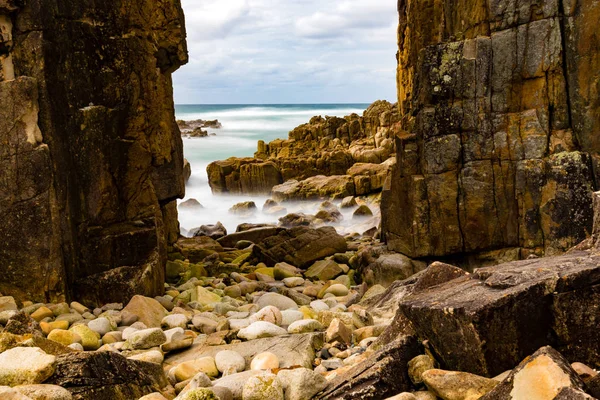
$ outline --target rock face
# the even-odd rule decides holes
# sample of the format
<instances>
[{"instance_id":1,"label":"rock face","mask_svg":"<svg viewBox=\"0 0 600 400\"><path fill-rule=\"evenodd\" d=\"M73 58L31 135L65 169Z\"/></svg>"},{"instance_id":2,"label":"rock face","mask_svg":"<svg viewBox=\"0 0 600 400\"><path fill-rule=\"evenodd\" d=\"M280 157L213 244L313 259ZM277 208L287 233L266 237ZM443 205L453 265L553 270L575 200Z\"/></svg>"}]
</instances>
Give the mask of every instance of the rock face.
<instances>
[{"instance_id":1,"label":"rock face","mask_svg":"<svg viewBox=\"0 0 600 400\"><path fill-rule=\"evenodd\" d=\"M175 200L184 194L182 143L179 130L174 119L171 73L187 61L183 15L179 0L99 3L87 0L65 4L52 0L0 1L0 168L3 172L0 181L0 236L4 239L0 245L0 269L3 275L0 291L16 298L41 301L62 300L72 294L82 301L92 303L122 301L136 293L155 295L162 291L167 243L176 240L178 228Z\"/></svg>"},{"instance_id":2,"label":"rock face","mask_svg":"<svg viewBox=\"0 0 600 400\"><path fill-rule=\"evenodd\" d=\"M432 1L400 0L398 88L401 127L405 132L397 138L397 163L385 188L382 203L383 232L390 248L411 257L444 256L516 248L515 257L527 258L529 254L554 255L577 244L592 231L591 192L597 184L600 143L600 108L598 86L600 71L599 31L593 27L600 16L600 6L595 2L526 1L504 2L475 0L460 5L448 0Z\"/></svg>"}]
</instances>

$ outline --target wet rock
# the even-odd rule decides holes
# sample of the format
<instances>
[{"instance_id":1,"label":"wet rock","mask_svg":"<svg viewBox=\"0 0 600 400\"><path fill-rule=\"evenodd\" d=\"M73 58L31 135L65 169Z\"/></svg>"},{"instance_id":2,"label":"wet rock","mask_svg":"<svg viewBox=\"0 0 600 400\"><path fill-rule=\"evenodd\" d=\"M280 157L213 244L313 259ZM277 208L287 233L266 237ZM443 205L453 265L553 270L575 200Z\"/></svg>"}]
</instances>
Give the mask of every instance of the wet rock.
<instances>
[{"instance_id":1,"label":"wet rock","mask_svg":"<svg viewBox=\"0 0 600 400\"><path fill-rule=\"evenodd\" d=\"M205 236L215 240L219 239L227 235L227 230L221 222L217 222L216 224L212 225L203 225L198 228L193 229L188 232L193 237L198 237Z\"/></svg>"},{"instance_id":2,"label":"wet rock","mask_svg":"<svg viewBox=\"0 0 600 400\"><path fill-rule=\"evenodd\" d=\"M364 205L359 206L353 213L353 219L360 218L369 217L373 216L373 212L371 210L368 206L363 204Z\"/></svg>"},{"instance_id":3,"label":"wet rock","mask_svg":"<svg viewBox=\"0 0 600 400\"><path fill-rule=\"evenodd\" d=\"M236 204L230 208L229 212L233 214L242 215L248 215L252 214L256 212L257 208L255 203L251 201L246 201L248 202L244 202Z\"/></svg>"},{"instance_id":4,"label":"wet rock","mask_svg":"<svg viewBox=\"0 0 600 400\"><path fill-rule=\"evenodd\" d=\"M188 199L188 200L181 202L178 207L183 210L200 210L204 208L200 202L198 200L194 199Z\"/></svg>"},{"instance_id":5,"label":"wet rock","mask_svg":"<svg viewBox=\"0 0 600 400\"><path fill-rule=\"evenodd\" d=\"M334 228L328 227L313 229L302 227L282 231L278 235L267 238L256 244L253 249L252 256L261 262L263 262L268 266L273 266L280 262L286 262L300 268L304 268L318 260L337 253L342 253L346 251L347 247L346 242L342 236L338 235Z\"/></svg>"}]
</instances>

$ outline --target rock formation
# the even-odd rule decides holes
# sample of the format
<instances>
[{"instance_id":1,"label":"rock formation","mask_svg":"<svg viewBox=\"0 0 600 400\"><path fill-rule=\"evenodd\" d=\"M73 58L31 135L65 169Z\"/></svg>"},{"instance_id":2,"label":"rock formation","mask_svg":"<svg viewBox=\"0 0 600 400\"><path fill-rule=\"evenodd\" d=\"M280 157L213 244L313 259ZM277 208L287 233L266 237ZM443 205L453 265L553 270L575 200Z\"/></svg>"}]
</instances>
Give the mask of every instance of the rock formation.
<instances>
[{"instance_id":1,"label":"rock formation","mask_svg":"<svg viewBox=\"0 0 600 400\"><path fill-rule=\"evenodd\" d=\"M280 200L295 199L341 197L352 195L364 195L381 191L394 153L394 143L392 139L397 128L399 115L395 106L385 101L376 101L361 116L354 114L344 118L315 116L308 123L299 126L290 132L287 140L278 139L266 144L262 140L258 144L258 149L253 158L232 158L211 163L207 169L210 186L214 193L269 194L274 187L287 182L286 186L278 187L275 191Z\"/></svg>"},{"instance_id":2,"label":"rock formation","mask_svg":"<svg viewBox=\"0 0 600 400\"><path fill-rule=\"evenodd\" d=\"M600 31L596 28L600 7L597 2L545 1L498 1L400 0L398 4L400 15L398 65L398 94L402 134L397 137L397 163L386 186L382 202L383 233L390 248L413 258L450 256L472 254L499 259L526 258L530 255L557 254L575 245L589 235L592 225L592 192L597 186L600 143L600 47Z\"/></svg>"},{"instance_id":3,"label":"rock formation","mask_svg":"<svg viewBox=\"0 0 600 400\"><path fill-rule=\"evenodd\" d=\"M0 292L22 299L41 301L60 300L73 295L90 303L125 300L135 293L155 295L163 291L167 245L178 238L176 199L184 195L182 140L174 118L171 73L187 61L183 15L179 0L156 1L148 0L97 2L92 1L64 2L53 0L0 0L0 168L3 172L0 181L0 236L3 240L0 246Z\"/></svg>"}]
</instances>

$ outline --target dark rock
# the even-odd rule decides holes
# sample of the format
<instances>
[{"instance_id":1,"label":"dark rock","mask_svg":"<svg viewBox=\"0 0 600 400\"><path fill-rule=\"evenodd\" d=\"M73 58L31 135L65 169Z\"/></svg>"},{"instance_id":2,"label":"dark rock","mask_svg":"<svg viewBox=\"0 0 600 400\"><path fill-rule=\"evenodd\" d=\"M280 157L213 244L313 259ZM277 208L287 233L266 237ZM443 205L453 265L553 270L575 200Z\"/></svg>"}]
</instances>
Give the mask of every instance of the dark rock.
<instances>
[{"instance_id":1,"label":"dark rock","mask_svg":"<svg viewBox=\"0 0 600 400\"><path fill-rule=\"evenodd\" d=\"M137 399L147 394L164 391L169 388L167 377L159 364L129 360L119 354L111 352L82 352L58 356L55 367L55 374L44 383L62 386L71 392L74 400L124 400Z\"/></svg>"},{"instance_id":2,"label":"dark rock","mask_svg":"<svg viewBox=\"0 0 600 400\"><path fill-rule=\"evenodd\" d=\"M291 213L279 219L281 227L290 228L305 226L307 227L312 225L315 221L316 217L311 215L307 215L302 213Z\"/></svg>"},{"instance_id":3,"label":"dark rock","mask_svg":"<svg viewBox=\"0 0 600 400\"><path fill-rule=\"evenodd\" d=\"M180 238L174 247L178 251L187 259L188 259L193 263L197 263L202 261L207 257L224 251L223 247L216 241L207 236L199 236L191 238Z\"/></svg>"},{"instance_id":4,"label":"dark rock","mask_svg":"<svg viewBox=\"0 0 600 400\"><path fill-rule=\"evenodd\" d=\"M272 227L276 227L276 226L272 224L262 223L256 223L258 224L250 223L243 223L239 225L238 225L236 229L236 232L244 232L250 230L261 228Z\"/></svg>"},{"instance_id":5,"label":"dark rock","mask_svg":"<svg viewBox=\"0 0 600 400\"><path fill-rule=\"evenodd\" d=\"M361 205L355 210L353 214L353 218L369 217L374 215L373 214L373 213L369 207L365 205Z\"/></svg>"},{"instance_id":6,"label":"dark rock","mask_svg":"<svg viewBox=\"0 0 600 400\"><path fill-rule=\"evenodd\" d=\"M421 261L413 260L399 253L382 254L375 262L373 262L365 268L360 270L363 282L367 282L369 286L379 284L385 287L389 287L394 281L406 279L427 267L425 263Z\"/></svg>"},{"instance_id":7,"label":"dark rock","mask_svg":"<svg viewBox=\"0 0 600 400\"><path fill-rule=\"evenodd\" d=\"M600 398L600 375L597 375L585 382L586 385L587 391L587 392L596 398Z\"/></svg>"},{"instance_id":8,"label":"dark rock","mask_svg":"<svg viewBox=\"0 0 600 400\"><path fill-rule=\"evenodd\" d=\"M202 209L204 208L200 202L198 200L194 199L189 199L185 201L180 203L178 207L182 209L194 210L195 209Z\"/></svg>"},{"instance_id":9,"label":"dark rock","mask_svg":"<svg viewBox=\"0 0 600 400\"><path fill-rule=\"evenodd\" d=\"M569 387L563 387L558 394L553 400L595 400L595 398L589 395L582 390L576 389Z\"/></svg>"},{"instance_id":10,"label":"dark rock","mask_svg":"<svg viewBox=\"0 0 600 400\"><path fill-rule=\"evenodd\" d=\"M30 335L42 337L41 329L39 323L27 315L23 312L20 312L10 318L9 318L3 332L8 333L15 335Z\"/></svg>"},{"instance_id":11,"label":"dark rock","mask_svg":"<svg viewBox=\"0 0 600 400\"><path fill-rule=\"evenodd\" d=\"M252 201L247 201L245 202L237 203L229 209L229 212L235 214L242 215L246 215L255 213L257 209L256 204Z\"/></svg>"},{"instance_id":12,"label":"dark rock","mask_svg":"<svg viewBox=\"0 0 600 400\"><path fill-rule=\"evenodd\" d=\"M570 359L593 365L600 364L599 343L588 337L596 328L589 318L578 319L577 316L593 315L597 298L591 295L600 282L599 257L583 252L574 252L564 256L514 262L492 267L481 268L471 275L462 277L402 300L399 307L412 324L422 340L427 340L445 369L463 371L485 376L493 376L511 368L538 348L545 345L553 345ZM569 308L574 317L564 311Z\"/></svg>"},{"instance_id":13,"label":"dark rock","mask_svg":"<svg viewBox=\"0 0 600 400\"><path fill-rule=\"evenodd\" d=\"M240 232L233 233L218 239L217 241L224 247L234 247L238 242L242 240L249 241L253 243L257 243L266 238L276 235L283 230L282 228L272 227L261 227L247 230Z\"/></svg>"},{"instance_id":14,"label":"dark rock","mask_svg":"<svg viewBox=\"0 0 600 400\"><path fill-rule=\"evenodd\" d=\"M191 177L192 172L191 165L187 159L184 159L183 172L184 180L186 184L188 182L190 177Z\"/></svg>"},{"instance_id":15,"label":"dark rock","mask_svg":"<svg viewBox=\"0 0 600 400\"><path fill-rule=\"evenodd\" d=\"M270 199L267 199L264 204L262 210L265 211L273 207L279 206L279 203L274 200Z\"/></svg>"},{"instance_id":16,"label":"dark rock","mask_svg":"<svg viewBox=\"0 0 600 400\"><path fill-rule=\"evenodd\" d=\"M522 362L497 386L491 391L482 397L481 400L508 400L525 398L572 399L584 399L576 393L584 388L584 383L562 355L550 347L543 347ZM573 389L562 393L563 388ZM561 392L561 396L555 397Z\"/></svg>"},{"instance_id":17,"label":"dark rock","mask_svg":"<svg viewBox=\"0 0 600 400\"><path fill-rule=\"evenodd\" d=\"M388 343L385 347L371 355L365 360L330 381L326 389L321 392L316 398L321 399L348 399L383 399L398 393L412 390L412 384L408 375L407 363L421 352L420 346L415 336L408 336Z\"/></svg>"},{"instance_id":18,"label":"dark rock","mask_svg":"<svg viewBox=\"0 0 600 400\"><path fill-rule=\"evenodd\" d=\"M259 262L264 262L268 267L273 267L280 262L286 262L300 268L306 268L316 261L335 254L345 252L347 248L346 242L342 236L338 235L334 228L330 227L324 227L317 229L312 229L304 227L299 227L281 231L276 235L263 239L253 247L252 257Z\"/></svg>"},{"instance_id":19,"label":"dark rock","mask_svg":"<svg viewBox=\"0 0 600 400\"><path fill-rule=\"evenodd\" d=\"M225 227L221 222L218 222L214 225L202 225L201 227L190 230L189 233L192 237L206 236L216 240L221 238L227 235L227 231Z\"/></svg>"}]
</instances>

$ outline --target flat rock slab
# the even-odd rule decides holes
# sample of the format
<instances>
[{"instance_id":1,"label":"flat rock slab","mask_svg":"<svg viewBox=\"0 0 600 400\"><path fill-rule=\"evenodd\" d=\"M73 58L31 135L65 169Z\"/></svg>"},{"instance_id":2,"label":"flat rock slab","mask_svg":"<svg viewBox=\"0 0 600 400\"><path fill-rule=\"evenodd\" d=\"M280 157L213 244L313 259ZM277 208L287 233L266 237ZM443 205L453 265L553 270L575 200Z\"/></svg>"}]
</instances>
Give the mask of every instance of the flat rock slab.
<instances>
[{"instance_id":1,"label":"flat rock slab","mask_svg":"<svg viewBox=\"0 0 600 400\"><path fill-rule=\"evenodd\" d=\"M249 368L252 358L256 355L263 352L270 352L276 355L279 359L281 368L296 366L301 366L307 368L312 369L312 364L315 357L315 352L323 346L323 333L310 333L306 334L288 335L259 339L238 343L216 346L210 346L203 344L195 344L186 351L168 356L165 360L163 366L166 372L172 367L182 362L209 356L214 357L221 351L226 350L234 351L243 356L246 361L246 368Z\"/></svg>"},{"instance_id":2,"label":"flat rock slab","mask_svg":"<svg viewBox=\"0 0 600 400\"><path fill-rule=\"evenodd\" d=\"M600 365L600 342L596 340L597 327L594 322L600 317L598 307L600 276L600 257L584 252L574 252L563 256L513 262L491 267L478 269L474 273L410 296L401 302L400 309L411 322L421 339L428 340L445 369L469 372L484 376L494 376L512 367L544 345L552 345L568 359L592 365Z\"/></svg>"}]
</instances>

